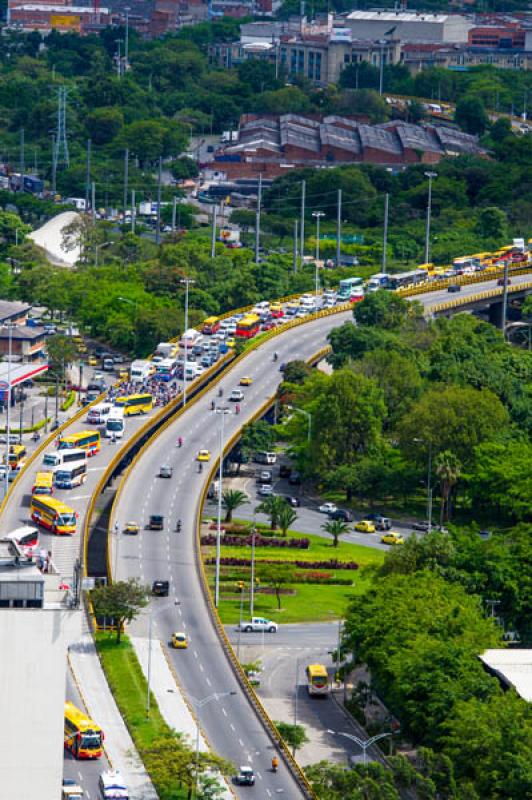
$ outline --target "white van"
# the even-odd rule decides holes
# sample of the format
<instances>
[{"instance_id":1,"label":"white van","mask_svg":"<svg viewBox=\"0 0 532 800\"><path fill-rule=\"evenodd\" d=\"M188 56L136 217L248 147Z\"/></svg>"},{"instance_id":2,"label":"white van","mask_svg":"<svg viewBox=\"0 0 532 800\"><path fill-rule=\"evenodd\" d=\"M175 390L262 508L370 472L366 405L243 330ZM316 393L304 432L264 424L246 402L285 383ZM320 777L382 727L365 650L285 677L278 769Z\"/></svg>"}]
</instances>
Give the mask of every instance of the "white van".
<instances>
[{"instance_id":1,"label":"white van","mask_svg":"<svg viewBox=\"0 0 532 800\"><path fill-rule=\"evenodd\" d=\"M120 772L118 771L109 770L100 774L99 785L101 796L104 800L129 800L129 793Z\"/></svg>"},{"instance_id":2,"label":"white van","mask_svg":"<svg viewBox=\"0 0 532 800\"><path fill-rule=\"evenodd\" d=\"M63 465L63 464L70 465L77 462L82 463L87 461L88 454L86 449L70 449L66 448L64 449L50 452L45 454L42 462L44 466L54 469Z\"/></svg>"},{"instance_id":3,"label":"white van","mask_svg":"<svg viewBox=\"0 0 532 800\"><path fill-rule=\"evenodd\" d=\"M254 459L256 463L269 464L276 464L277 456L275 452L261 451L257 451L255 455Z\"/></svg>"},{"instance_id":4,"label":"white van","mask_svg":"<svg viewBox=\"0 0 532 800\"><path fill-rule=\"evenodd\" d=\"M103 402L98 404L89 410L86 419L87 423L99 425L104 423L111 410L113 406L110 402Z\"/></svg>"},{"instance_id":5,"label":"white van","mask_svg":"<svg viewBox=\"0 0 532 800\"><path fill-rule=\"evenodd\" d=\"M124 415L124 409L119 407L113 407L113 408L106 421L106 425L104 434L106 438L116 438L120 439L123 438L125 428Z\"/></svg>"},{"instance_id":6,"label":"white van","mask_svg":"<svg viewBox=\"0 0 532 800\"><path fill-rule=\"evenodd\" d=\"M142 383L152 375L154 371L154 367L148 360L134 360L131 365L130 370L130 377L132 382Z\"/></svg>"},{"instance_id":7,"label":"white van","mask_svg":"<svg viewBox=\"0 0 532 800\"><path fill-rule=\"evenodd\" d=\"M270 305L269 301L261 301L255 305L251 313L254 313L259 315L261 314L269 311Z\"/></svg>"}]
</instances>

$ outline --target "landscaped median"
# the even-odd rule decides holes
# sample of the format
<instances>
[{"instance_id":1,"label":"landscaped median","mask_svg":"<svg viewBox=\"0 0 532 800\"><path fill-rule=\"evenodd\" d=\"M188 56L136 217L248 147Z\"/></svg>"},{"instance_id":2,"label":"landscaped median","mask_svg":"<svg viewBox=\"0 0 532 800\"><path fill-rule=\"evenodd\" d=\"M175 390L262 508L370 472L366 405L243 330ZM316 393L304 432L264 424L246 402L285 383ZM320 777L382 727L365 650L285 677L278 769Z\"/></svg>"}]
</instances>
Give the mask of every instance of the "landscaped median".
<instances>
[{"instance_id":1,"label":"landscaped median","mask_svg":"<svg viewBox=\"0 0 532 800\"><path fill-rule=\"evenodd\" d=\"M332 541L316 536L287 531L284 537L280 530L272 531L265 525L257 524L255 539L255 579L254 612L280 623L312 622L325 621L343 617L349 598L365 591L371 579L370 567L382 564L385 554L381 551L360 545L341 542L334 548ZM219 611L222 621L226 624L239 623L242 590L248 595L251 570L251 523L242 523L226 526L221 538L220 600ZM202 555L211 589L214 585L216 523L209 519L202 524Z\"/></svg>"},{"instance_id":2,"label":"landscaped median","mask_svg":"<svg viewBox=\"0 0 532 800\"><path fill-rule=\"evenodd\" d=\"M120 645L116 641L116 633L100 632L95 634L97 651L111 691L141 759L161 800L183 800L191 798L195 783L196 756L193 747L179 733L175 733L163 719L153 694L150 694L150 712L146 712L147 683L133 647L127 636L122 633ZM223 761L211 753L200 752L199 759L201 774L218 764L222 765ZM205 792L200 796L209 797L209 793ZM212 782L212 777L206 777L207 782Z\"/></svg>"}]
</instances>

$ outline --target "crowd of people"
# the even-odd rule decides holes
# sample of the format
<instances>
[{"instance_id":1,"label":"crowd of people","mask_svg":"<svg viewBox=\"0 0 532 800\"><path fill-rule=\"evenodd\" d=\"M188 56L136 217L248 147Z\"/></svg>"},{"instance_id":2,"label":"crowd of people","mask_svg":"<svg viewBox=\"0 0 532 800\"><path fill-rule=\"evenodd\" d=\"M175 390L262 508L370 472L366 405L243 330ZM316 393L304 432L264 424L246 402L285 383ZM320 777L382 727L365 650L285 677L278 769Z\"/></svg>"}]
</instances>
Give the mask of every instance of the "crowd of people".
<instances>
[{"instance_id":1,"label":"crowd of people","mask_svg":"<svg viewBox=\"0 0 532 800\"><path fill-rule=\"evenodd\" d=\"M112 401L119 397L128 396L134 394L143 394L145 393L153 395L153 403L155 407L161 407L166 405L177 397L181 393L182 389L176 380L167 382L151 377L140 383L128 381L121 384L117 387L110 387L107 393L107 398Z\"/></svg>"}]
</instances>

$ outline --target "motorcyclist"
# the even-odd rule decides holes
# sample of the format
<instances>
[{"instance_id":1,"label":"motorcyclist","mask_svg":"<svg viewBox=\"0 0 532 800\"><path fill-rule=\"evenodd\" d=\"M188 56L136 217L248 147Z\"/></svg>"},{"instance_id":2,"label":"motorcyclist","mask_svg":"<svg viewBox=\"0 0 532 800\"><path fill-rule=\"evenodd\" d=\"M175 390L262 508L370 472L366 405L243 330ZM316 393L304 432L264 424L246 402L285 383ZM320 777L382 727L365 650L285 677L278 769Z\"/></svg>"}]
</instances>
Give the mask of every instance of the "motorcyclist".
<instances>
[{"instance_id":1,"label":"motorcyclist","mask_svg":"<svg viewBox=\"0 0 532 800\"><path fill-rule=\"evenodd\" d=\"M276 755L272 759L271 764L272 770L273 772L277 772L279 765L279 761Z\"/></svg>"},{"instance_id":2,"label":"motorcyclist","mask_svg":"<svg viewBox=\"0 0 532 800\"><path fill-rule=\"evenodd\" d=\"M276 350L273 355L273 360L275 363L278 359L278 353Z\"/></svg>"},{"instance_id":3,"label":"motorcyclist","mask_svg":"<svg viewBox=\"0 0 532 800\"><path fill-rule=\"evenodd\" d=\"M184 438L180 437L178 439L178 447L181 448L183 444L183 439Z\"/></svg>"},{"instance_id":4,"label":"motorcyclist","mask_svg":"<svg viewBox=\"0 0 532 800\"><path fill-rule=\"evenodd\" d=\"M223 396L223 389L224 388L220 387L218 392L218 396L221 397Z\"/></svg>"},{"instance_id":5,"label":"motorcyclist","mask_svg":"<svg viewBox=\"0 0 532 800\"><path fill-rule=\"evenodd\" d=\"M176 526L176 532L180 532L181 530L182 522L181 524L181 519L178 519Z\"/></svg>"},{"instance_id":6,"label":"motorcyclist","mask_svg":"<svg viewBox=\"0 0 532 800\"><path fill-rule=\"evenodd\" d=\"M238 404L236 404L235 411L236 414L238 415L240 412L240 405Z\"/></svg>"}]
</instances>

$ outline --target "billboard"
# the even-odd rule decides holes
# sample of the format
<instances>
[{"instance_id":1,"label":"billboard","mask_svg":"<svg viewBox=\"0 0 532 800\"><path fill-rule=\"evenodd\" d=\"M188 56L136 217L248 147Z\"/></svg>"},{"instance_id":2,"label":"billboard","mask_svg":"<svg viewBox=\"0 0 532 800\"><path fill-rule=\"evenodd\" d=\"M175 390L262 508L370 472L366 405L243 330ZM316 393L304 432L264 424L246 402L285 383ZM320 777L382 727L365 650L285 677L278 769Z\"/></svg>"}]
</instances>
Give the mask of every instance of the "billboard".
<instances>
[{"instance_id":1,"label":"billboard","mask_svg":"<svg viewBox=\"0 0 532 800\"><path fill-rule=\"evenodd\" d=\"M81 19L79 15L65 14L52 14L50 18L51 28L77 31L79 32L81 28Z\"/></svg>"}]
</instances>

